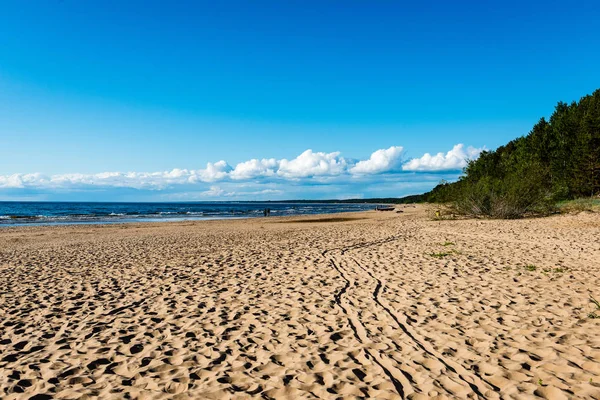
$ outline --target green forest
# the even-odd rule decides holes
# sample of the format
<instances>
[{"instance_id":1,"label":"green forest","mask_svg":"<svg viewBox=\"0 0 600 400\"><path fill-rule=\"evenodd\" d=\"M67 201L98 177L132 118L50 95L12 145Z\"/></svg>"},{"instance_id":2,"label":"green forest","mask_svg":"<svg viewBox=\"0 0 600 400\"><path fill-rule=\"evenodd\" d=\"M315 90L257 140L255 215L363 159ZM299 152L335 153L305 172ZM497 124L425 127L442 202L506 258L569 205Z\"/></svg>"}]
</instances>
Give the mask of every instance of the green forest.
<instances>
[{"instance_id":1,"label":"green forest","mask_svg":"<svg viewBox=\"0 0 600 400\"><path fill-rule=\"evenodd\" d=\"M527 215L547 214L553 211L558 202L578 198L592 198L600 194L600 88L592 94L583 97L577 102L567 103L559 102L549 120L541 118L528 134L513 140L495 150L482 152L478 159L469 161L462 177L455 183L442 182L431 191L424 194L422 200L435 203L451 203L456 211L463 214L499 218L516 218Z\"/></svg>"}]
</instances>

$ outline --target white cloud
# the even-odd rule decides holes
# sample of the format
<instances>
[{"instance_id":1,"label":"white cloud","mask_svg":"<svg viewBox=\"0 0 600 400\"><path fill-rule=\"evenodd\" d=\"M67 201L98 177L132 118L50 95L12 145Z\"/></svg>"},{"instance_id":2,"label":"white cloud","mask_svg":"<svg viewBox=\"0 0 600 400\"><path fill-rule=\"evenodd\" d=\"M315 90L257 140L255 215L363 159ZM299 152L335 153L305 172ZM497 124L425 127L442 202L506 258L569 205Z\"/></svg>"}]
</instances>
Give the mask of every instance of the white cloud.
<instances>
[{"instance_id":1,"label":"white cloud","mask_svg":"<svg viewBox=\"0 0 600 400\"><path fill-rule=\"evenodd\" d=\"M181 169L174 169L170 171L158 172L105 172L94 174L85 174L77 173L52 175L48 177L41 174L16 174L5 176L0 176L0 188L69 188L94 186L95 187L126 187L138 189L161 189L171 185L192 184L203 182L212 182L226 178L231 169L224 160L216 163L208 163L206 169L193 170Z\"/></svg>"},{"instance_id":2,"label":"white cloud","mask_svg":"<svg viewBox=\"0 0 600 400\"><path fill-rule=\"evenodd\" d=\"M285 193L281 190L277 189L263 189L265 190L261 190L253 192L248 192L251 194L281 194Z\"/></svg>"},{"instance_id":3,"label":"white cloud","mask_svg":"<svg viewBox=\"0 0 600 400\"><path fill-rule=\"evenodd\" d=\"M429 154L431 153L425 153L422 157L413 159L404 164L401 168L405 171L434 171L455 170L459 170L463 168L467 165L467 160L472 159L476 159L484 148L475 148L470 146L465 149L463 144L458 144L445 154L441 152L434 155Z\"/></svg>"},{"instance_id":4,"label":"white cloud","mask_svg":"<svg viewBox=\"0 0 600 400\"><path fill-rule=\"evenodd\" d=\"M403 147L399 146L393 146L387 149L380 149L371 154L370 158L368 160L360 161L354 166L350 168L350 172L357 175L374 174L393 171L399 169L401 165L403 151Z\"/></svg>"},{"instance_id":5,"label":"white cloud","mask_svg":"<svg viewBox=\"0 0 600 400\"><path fill-rule=\"evenodd\" d=\"M269 159L264 159L260 160L256 159L252 159L248 161L237 164L229 176L233 179L237 180L250 179L258 177L267 177L276 175L276 172L279 167L279 161L273 158Z\"/></svg>"},{"instance_id":6,"label":"white cloud","mask_svg":"<svg viewBox=\"0 0 600 400\"><path fill-rule=\"evenodd\" d=\"M180 178L185 176L188 175L188 170L186 169L180 169L176 168L169 172L167 172L165 173L165 177L172 178Z\"/></svg>"},{"instance_id":7,"label":"white cloud","mask_svg":"<svg viewBox=\"0 0 600 400\"><path fill-rule=\"evenodd\" d=\"M229 194L224 190L222 189L218 186L211 186L210 189L201 193L202 196L213 197L221 197L226 196Z\"/></svg>"},{"instance_id":8,"label":"white cloud","mask_svg":"<svg viewBox=\"0 0 600 400\"><path fill-rule=\"evenodd\" d=\"M11 188L24 188L22 176L21 174L12 174L14 175L0 176L0 187Z\"/></svg>"},{"instance_id":9,"label":"white cloud","mask_svg":"<svg viewBox=\"0 0 600 400\"><path fill-rule=\"evenodd\" d=\"M0 188L20 189L32 185L36 185L44 182L48 179L43 176L43 175L38 173L26 174L22 174L16 173L16 174L0 176Z\"/></svg>"},{"instance_id":10,"label":"white cloud","mask_svg":"<svg viewBox=\"0 0 600 400\"><path fill-rule=\"evenodd\" d=\"M200 181L205 182L213 182L219 180L224 179L232 169L227 163L226 161L222 160L213 164L208 161L206 169L194 171L193 170L189 180L192 183Z\"/></svg>"},{"instance_id":11,"label":"white cloud","mask_svg":"<svg viewBox=\"0 0 600 400\"><path fill-rule=\"evenodd\" d=\"M323 152L314 152L310 149L305 151L293 160L282 159L279 163L278 175L287 178L302 178L316 176L333 176L342 174L347 169L347 161L342 157L340 157L340 152L325 153Z\"/></svg>"},{"instance_id":12,"label":"white cloud","mask_svg":"<svg viewBox=\"0 0 600 400\"><path fill-rule=\"evenodd\" d=\"M176 168L169 171L155 172L104 172L93 174L69 173L71 174L44 175L39 173L0 175L0 189L22 190L37 189L51 191L57 189L124 188L150 190L162 190L180 187L182 191L189 189L198 191L208 189L207 184L219 182L237 186L225 192L220 192L218 186L211 186L205 195L215 197L235 193L247 182L260 179L261 185L271 182L294 182L299 185L309 183L323 185L340 184L354 177L364 177L361 181L385 178L373 178L377 174L400 174L404 171L455 171L464 167L467 159L475 159L482 150L458 144L451 151L434 155L426 154L421 157L402 163L403 149L400 145L374 151L368 159L357 161L342 157L340 152L314 152L309 149L293 159L253 159L239 163L233 168L224 160L213 163L209 162L204 169L184 169ZM274 192L262 192L258 189L254 194L274 194Z\"/></svg>"}]
</instances>

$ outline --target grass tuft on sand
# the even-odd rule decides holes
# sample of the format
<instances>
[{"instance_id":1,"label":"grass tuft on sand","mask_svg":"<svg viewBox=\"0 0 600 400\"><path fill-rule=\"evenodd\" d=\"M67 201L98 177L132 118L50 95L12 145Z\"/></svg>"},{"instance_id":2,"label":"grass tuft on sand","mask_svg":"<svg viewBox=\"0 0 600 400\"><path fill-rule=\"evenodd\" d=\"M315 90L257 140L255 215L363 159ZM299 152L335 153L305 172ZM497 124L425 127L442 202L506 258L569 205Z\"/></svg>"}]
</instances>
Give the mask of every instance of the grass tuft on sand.
<instances>
[{"instance_id":1,"label":"grass tuft on sand","mask_svg":"<svg viewBox=\"0 0 600 400\"><path fill-rule=\"evenodd\" d=\"M582 198L578 199L560 202L557 205L558 210L562 213L569 213L592 212L600 212L600 199Z\"/></svg>"}]
</instances>

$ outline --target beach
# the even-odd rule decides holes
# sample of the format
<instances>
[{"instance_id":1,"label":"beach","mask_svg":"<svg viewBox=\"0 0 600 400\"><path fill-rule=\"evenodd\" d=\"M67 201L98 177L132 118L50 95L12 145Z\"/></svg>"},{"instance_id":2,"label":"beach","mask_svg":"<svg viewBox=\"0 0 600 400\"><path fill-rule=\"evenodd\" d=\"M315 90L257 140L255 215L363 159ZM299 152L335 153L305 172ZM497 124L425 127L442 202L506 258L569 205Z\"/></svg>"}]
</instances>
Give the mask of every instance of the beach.
<instances>
[{"instance_id":1,"label":"beach","mask_svg":"<svg viewBox=\"0 0 600 400\"><path fill-rule=\"evenodd\" d=\"M545 218L510 220L434 220L428 206L396 206L401 213L372 211L308 216L184 222L62 226L8 227L0 229L0 399L122 399L220 399L271 398L275 399L430 398L600 398L600 309L596 316L590 296L600 300L600 216L592 213L557 215Z\"/></svg>"}]
</instances>

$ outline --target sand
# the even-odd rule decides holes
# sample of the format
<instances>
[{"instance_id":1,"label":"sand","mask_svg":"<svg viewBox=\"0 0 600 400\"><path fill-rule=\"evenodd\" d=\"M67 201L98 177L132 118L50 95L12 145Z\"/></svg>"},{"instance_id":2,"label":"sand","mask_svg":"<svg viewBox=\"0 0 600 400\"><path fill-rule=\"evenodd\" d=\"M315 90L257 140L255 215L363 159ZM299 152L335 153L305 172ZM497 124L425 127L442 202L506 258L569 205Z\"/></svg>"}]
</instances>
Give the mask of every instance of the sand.
<instances>
[{"instance_id":1,"label":"sand","mask_svg":"<svg viewBox=\"0 0 600 400\"><path fill-rule=\"evenodd\" d=\"M600 398L600 319L591 318L590 294L600 299L600 215L586 213L537 219L508 221L470 220L432 221L422 206L401 208L404 213L370 212L311 217L121 225L0 228L0 397L4 399L130 398L134 399L189 398L225 399L264 398L375 398L380 399L413 398Z\"/></svg>"}]
</instances>

